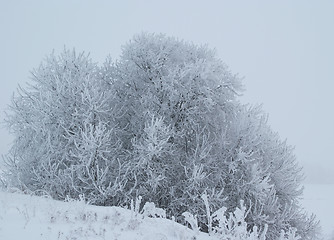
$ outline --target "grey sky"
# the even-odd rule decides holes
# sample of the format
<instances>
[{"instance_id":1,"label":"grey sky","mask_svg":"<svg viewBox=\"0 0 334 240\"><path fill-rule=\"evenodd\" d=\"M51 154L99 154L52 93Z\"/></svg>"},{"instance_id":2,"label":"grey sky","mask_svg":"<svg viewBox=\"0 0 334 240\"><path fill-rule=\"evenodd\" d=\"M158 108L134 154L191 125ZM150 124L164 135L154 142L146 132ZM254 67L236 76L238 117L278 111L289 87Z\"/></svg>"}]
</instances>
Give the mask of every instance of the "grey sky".
<instances>
[{"instance_id":1,"label":"grey sky","mask_svg":"<svg viewBox=\"0 0 334 240\"><path fill-rule=\"evenodd\" d=\"M331 151L334 147L334 107L334 94L332 94L334 74L334 1L229 1L81 1L77 0L39 1L12 1L0 0L0 70L1 74L0 105L0 119L4 118L3 112L18 84L23 84L29 80L29 71L38 66L44 57L54 49L58 54L64 46L91 53L93 60L102 63L107 55L117 58L121 51L121 45L128 41L133 35L142 31L163 33L200 44L206 44L217 49L218 54L230 67L232 71L243 76L246 89L241 101L253 103L263 103L263 108L269 115L269 122L274 130L279 132L280 136L287 139L289 144L296 146L296 154L299 162L304 168L309 182L334 182L334 158ZM0 129L0 154L5 154L8 150L11 140L6 130Z\"/></svg>"}]
</instances>

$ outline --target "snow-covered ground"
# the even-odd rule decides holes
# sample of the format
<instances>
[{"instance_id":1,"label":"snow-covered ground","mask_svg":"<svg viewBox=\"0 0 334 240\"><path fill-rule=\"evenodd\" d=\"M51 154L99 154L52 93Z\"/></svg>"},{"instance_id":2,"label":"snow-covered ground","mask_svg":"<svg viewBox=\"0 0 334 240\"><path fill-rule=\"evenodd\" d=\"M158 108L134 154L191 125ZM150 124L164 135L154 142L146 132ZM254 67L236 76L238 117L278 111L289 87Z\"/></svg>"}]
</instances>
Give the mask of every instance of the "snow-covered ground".
<instances>
[{"instance_id":1,"label":"snow-covered ground","mask_svg":"<svg viewBox=\"0 0 334 240\"><path fill-rule=\"evenodd\" d=\"M334 184L306 184L304 191L304 199L301 201L307 211L315 213L317 215L317 219L320 220L320 224L322 228L322 231L326 239L334 240L334 218L333 220L334 212L334 201L333 203L334 195Z\"/></svg>"},{"instance_id":2,"label":"snow-covered ground","mask_svg":"<svg viewBox=\"0 0 334 240\"><path fill-rule=\"evenodd\" d=\"M184 239L211 240L216 239L204 233L200 233L192 230L173 221L161 218L153 218L145 217L139 214L137 216L134 211L116 207L100 207L88 205L81 201L65 202L56 201L46 198L26 195L15 193L9 193L0 191L0 240L14 240L29 239L40 240L95 239L110 239L127 240L138 239L153 240ZM333 239L334 222L331 220L334 213L334 185L305 185L303 204L308 211L316 213L321 223L326 240Z\"/></svg>"},{"instance_id":3,"label":"snow-covered ground","mask_svg":"<svg viewBox=\"0 0 334 240\"><path fill-rule=\"evenodd\" d=\"M136 239L154 240L183 239L211 239L207 234L196 232L189 229L173 221L161 218L155 218L143 217L143 215L136 215L133 211L116 207L100 207L88 205L82 202L60 202L45 198L12 193L0 192L0 240L20 240L24 239L45 240L92 239L96 240L101 239L133 240Z\"/></svg>"}]
</instances>

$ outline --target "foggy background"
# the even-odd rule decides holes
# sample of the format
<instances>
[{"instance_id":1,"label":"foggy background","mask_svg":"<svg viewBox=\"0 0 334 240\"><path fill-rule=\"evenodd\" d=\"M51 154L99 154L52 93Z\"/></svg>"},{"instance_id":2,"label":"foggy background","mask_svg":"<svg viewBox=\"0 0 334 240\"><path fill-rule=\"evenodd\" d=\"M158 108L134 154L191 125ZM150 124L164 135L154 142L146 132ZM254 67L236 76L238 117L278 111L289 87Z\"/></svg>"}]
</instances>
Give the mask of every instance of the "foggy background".
<instances>
[{"instance_id":1,"label":"foggy background","mask_svg":"<svg viewBox=\"0 0 334 240\"><path fill-rule=\"evenodd\" d=\"M288 0L272 2L266 1L134 1L81 1L77 0L39 1L12 1L0 0L0 120L5 119L4 111L19 83L23 86L30 81L30 71L38 67L42 60L54 50L57 56L66 47L72 49L89 52L93 60L102 64L109 53L114 60L120 55L122 45L131 39L133 35L143 31L161 33L198 44L208 44L210 48L215 48L220 58L236 73L243 77L246 91L241 99L244 103L263 104L263 108L269 115L269 123L273 129L279 133L282 139L287 139L288 143L296 147L295 153L300 164L304 169L307 183L334 183L334 158L332 152L334 148L334 82L334 1L316 1ZM0 154L6 154L10 146L12 138L3 126L0 130Z\"/></svg>"}]
</instances>

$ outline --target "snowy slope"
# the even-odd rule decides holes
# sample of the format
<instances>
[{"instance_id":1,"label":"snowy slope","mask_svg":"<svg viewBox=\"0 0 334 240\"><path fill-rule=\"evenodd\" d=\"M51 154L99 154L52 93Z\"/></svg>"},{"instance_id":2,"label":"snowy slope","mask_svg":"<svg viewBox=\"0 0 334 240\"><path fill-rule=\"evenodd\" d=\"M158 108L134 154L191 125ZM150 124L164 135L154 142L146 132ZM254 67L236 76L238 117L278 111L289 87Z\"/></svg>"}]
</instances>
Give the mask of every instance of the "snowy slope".
<instances>
[{"instance_id":1,"label":"snowy slope","mask_svg":"<svg viewBox=\"0 0 334 240\"><path fill-rule=\"evenodd\" d=\"M151 218L140 215L135 216L134 212L126 209L115 207L100 207L88 205L82 202L60 202L45 198L31 196L13 193L0 192L0 240L16 240L27 239L42 240L46 239L50 240L81 239L109 239L126 240L143 239L147 240L190 239L204 240L213 238L204 233L196 232L170 220L159 218Z\"/></svg>"},{"instance_id":2,"label":"snowy slope","mask_svg":"<svg viewBox=\"0 0 334 240\"><path fill-rule=\"evenodd\" d=\"M88 205L83 202L76 201L70 202L62 202L53 200L46 198L13 193L9 193L0 191L0 240L16 240L27 239L42 240L92 239L92 240L101 239L134 240L134 239L157 240L181 239L214 240L218 238L204 233L200 233L167 219L143 217L143 215L136 215L133 211L117 207L100 207ZM334 198L334 185L305 185L303 205L307 211L316 213L318 218L321 222L324 234L326 240L334 240L334 222L332 218L334 211L334 205L332 201Z\"/></svg>"}]
</instances>

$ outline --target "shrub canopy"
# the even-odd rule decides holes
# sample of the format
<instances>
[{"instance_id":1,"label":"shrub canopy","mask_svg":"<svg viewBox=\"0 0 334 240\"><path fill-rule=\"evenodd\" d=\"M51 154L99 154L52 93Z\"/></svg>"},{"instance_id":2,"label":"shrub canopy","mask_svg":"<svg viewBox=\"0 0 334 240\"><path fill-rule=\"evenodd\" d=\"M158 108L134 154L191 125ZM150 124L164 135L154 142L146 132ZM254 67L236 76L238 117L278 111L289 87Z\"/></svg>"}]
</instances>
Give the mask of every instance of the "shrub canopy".
<instances>
[{"instance_id":1,"label":"shrub canopy","mask_svg":"<svg viewBox=\"0 0 334 240\"><path fill-rule=\"evenodd\" d=\"M136 36L124 46L122 55L118 61L107 59L103 66L98 66L85 54L66 50L57 58L53 53L33 73L33 83L26 89L21 88L18 94L14 97L6 120L15 140L7 159L10 164L9 176L12 184L35 192L44 191L56 199L77 198L82 195L93 204L104 205L127 205L131 199L142 196L144 201L150 201L167 210L168 214L180 220L183 212L189 211L197 215L202 226L206 225L205 210L201 197L206 192L211 209L216 210L223 206L228 207L229 212L233 212L242 199L250 211L245 219L251 228L256 225L263 229L268 224L268 239L276 239L282 229L296 228L303 239L312 239L315 228L314 217L308 218L303 214L298 200L302 193L300 183L302 176L293 154L293 149L267 126L267 118L260 107L251 107L240 103L237 98L242 89L239 77L231 73L225 64L208 48L187 43L162 35L142 34Z\"/></svg>"}]
</instances>

